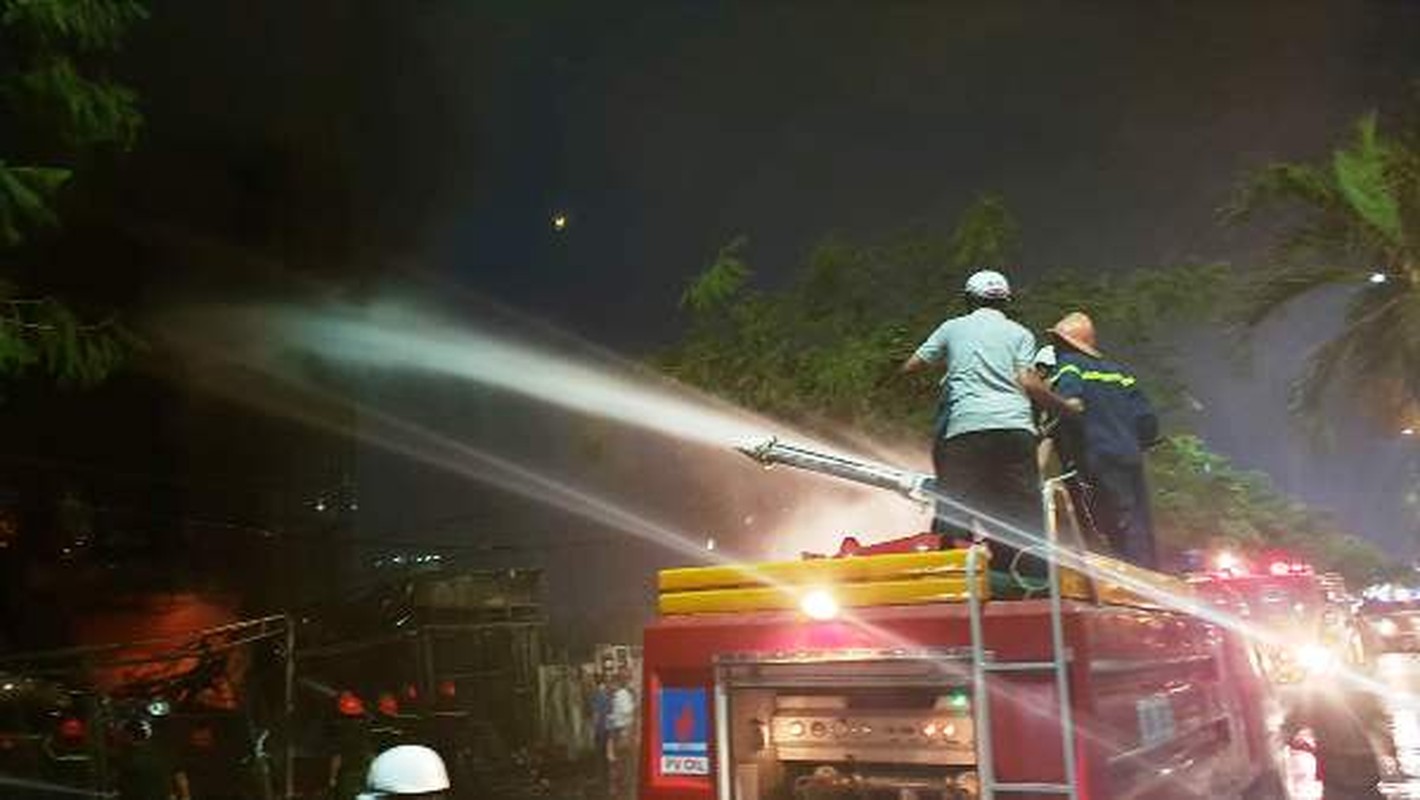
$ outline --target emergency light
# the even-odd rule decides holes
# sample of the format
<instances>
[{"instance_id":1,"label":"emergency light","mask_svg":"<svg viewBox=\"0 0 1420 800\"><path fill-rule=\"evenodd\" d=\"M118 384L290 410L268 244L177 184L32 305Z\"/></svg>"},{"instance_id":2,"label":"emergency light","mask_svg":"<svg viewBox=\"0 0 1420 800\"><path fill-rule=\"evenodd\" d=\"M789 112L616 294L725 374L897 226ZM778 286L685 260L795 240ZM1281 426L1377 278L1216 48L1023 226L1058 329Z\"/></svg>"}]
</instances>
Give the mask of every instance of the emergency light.
<instances>
[{"instance_id":1,"label":"emergency light","mask_svg":"<svg viewBox=\"0 0 1420 800\"><path fill-rule=\"evenodd\" d=\"M56 730L61 738L72 741L85 738L87 731L87 727L81 719L74 717L66 717L60 721Z\"/></svg>"},{"instance_id":2,"label":"emergency light","mask_svg":"<svg viewBox=\"0 0 1420 800\"><path fill-rule=\"evenodd\" d=\"M384 692L379 695L377 702L377 708L383 716L393 717L399 715L399 704L398 700L394 694L389 692Z\"/></svg>"},{"instance_id":3,"label":"emergency light","mask_svg":"<svg viewBox=\"0 0 1420 800\"><path fill-rule=\"evenodd\" d=\"M824 621L836 618L839 613L839 603L827 589L813 589L804 594L800 601L800 606L805 615L814 620Z\"/></svg>"},{"instance_id":4,"label":"emergency light","mask_svg":"<svg viewBox=\"0 0 1420 800\"><path fill-rule=\"evenodd\" d=\"M358 696L351 692L347 691L342 691L337 698L337 709L340 714L348 717L361 716L365 714L365 707L363 701Z\"/></svg>"}]
</instances>

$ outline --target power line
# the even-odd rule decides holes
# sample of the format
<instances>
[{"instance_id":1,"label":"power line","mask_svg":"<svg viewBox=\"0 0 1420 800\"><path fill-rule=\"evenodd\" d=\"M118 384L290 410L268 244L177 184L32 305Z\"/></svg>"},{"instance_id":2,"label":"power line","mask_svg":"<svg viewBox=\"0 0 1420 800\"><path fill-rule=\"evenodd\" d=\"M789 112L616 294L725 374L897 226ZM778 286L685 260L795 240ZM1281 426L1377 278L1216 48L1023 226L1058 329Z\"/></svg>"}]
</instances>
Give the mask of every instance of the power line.
<instances>
[{"instance_id":1,"label":"power line","mask_svg":"<svg viewBox=\"0 0 1420 800\"><path fill-rule=\"evenodd\" d=\"M264 617L249 619L188 633L176 634L118 643L110 643L52 650L10 654L0 657L0 665L21 662L43 661L66 658L76 658L105 653L119 652L123 650L174 642L200 641L215 636L259 626L263 626L285 621L285 615L270 615Z\"/></svg>"},{"instance_id":2,"label":"power line","mask_svg":"<svg viewBox=\"0 0 1420 800\"><path fill-rule=\"evenodd\" d=\"M284 630L275 630L261 633L216 645L203 645L194 650L185 650L147 656L103 661L87 661L78 667L42 667L26 671L38 675L62 675L71 673L78 669L89 670L186 661L225 652L269 639L284 635Z\"/></svg>"}]
</instances>

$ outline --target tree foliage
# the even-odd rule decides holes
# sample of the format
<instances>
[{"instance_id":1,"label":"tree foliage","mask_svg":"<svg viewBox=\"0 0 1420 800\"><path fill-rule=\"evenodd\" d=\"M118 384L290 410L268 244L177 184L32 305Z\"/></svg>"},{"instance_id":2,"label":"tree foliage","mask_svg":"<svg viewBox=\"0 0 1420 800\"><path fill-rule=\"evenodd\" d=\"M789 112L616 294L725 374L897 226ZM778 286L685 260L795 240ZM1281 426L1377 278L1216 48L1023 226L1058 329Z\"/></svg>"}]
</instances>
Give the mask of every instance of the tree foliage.
<instances>
[{"instance_id":1,"label":"tree foliage","mask_svg":"<svg viewBox=\"0 0 1420 800\"><path fill-rule=\"evenodd\" d=\"M137 0L7 0L0 12L0 24L20 29L41 43L54 47L72 45L82 51L116 51L134 22L147 18L147 7Z\"/></svg>"},{"instance_id":2,"label":"tree foliage","mask_svg":"<svg viewBox=\"0 0 1420 800\"><path fill-rule=\"evenodd\" d=\"M1399 126L1396 134L1384 134L1375 114L1359 119L1350 140L1316 163L1275 163L1249 174L1222 215L1229 222L1246 224L1264 216L1280 220L1269 266L1253 278L1236 315L1245 326L1255 326L1298 297L1326 286L1346 286L1351 293L1342 330L1317 350L1294 388L1293 411L1314 430L1322 430L1328 403L1341 394L1393 431L1420 421L1420 120Z\"/></svg>"},{"instance_id":3,"label":"tree foliage","mask_svg":"<svg viewBox=\"0 0 1420 800\"><path fill-rule=\"evenodd\" d=\"M982 265L998 265L1017 248L1016 225L998 198L986 196L969 208L951 237L910 230L876 243L859 244L831 236L814 247L788 287L776 292L760 292L751 283L742 240L733 241L687 289L682 304L692 319L686 338L663 358L666 368L687 382L713 387L743 403L791 415L818 416L882 433L924 427L933 410L936 387L929 379L891 386L883 381L940 320L966 310L960 290L968 273ZM1082 270L1054 270L1020 290L1013 314L1035 330L1042 330L1068 309L1090 312L1115 348L1143 365L1164 364L1169 347L1161 333L1163 324L1207 312L1218 300L1209 288L1219 285L1225 269L1214 265L1188 265L1116 275ZM1178 386L1167 369L1148 370L1163 405L1173 402Z\"/></svg>"},{"instance_id":4,"label":"tree foliage","mask_svg":"<svg viewBox=\"0 0 1420 800\"><path fill-rule=\"evenodd\" d=\"M105 57L120 48L131 25L146 17L146 7L136 0L0 0L0 52L6 52L9 71L0 74L0 103L14 136L5 139L14 152L0 154L0 256L11 260L0 267L13 278L19 257L15 249L42 231L59 225L59 196L77 168L106 151L131 148L142 123L135 92L105 74ZM89 385L101 380L119 366L139 341L113 319L84 321L75 309L54 298L28 296L12 284L0 285L0 374L10 376L40 372L66 385Z\"/></svg>"},{"instance_id":5,"label":"tree foliage","mask_svg":"<svg viewBox=\"0 0 1420 800\"><path fill-rule=\"evenodd\" d=\"M1000 195L988 194L980 197L966 211L958 222L950 243L951 252L950 263L958 269L975 264L1013 264L1019 257L1020 227Z\"/></svg>"},{"instance_id":6,"label":"tree foliage","mask_svg":"<svg viewBox=\"0 0 1420 800\"><path fill-rule=\"evenodd\" d=\"M966 310L959 290L971 270L1010 263L1017 251L1018 227L999 197L985 196L969 207L949 237L927 230L909 230L874 243L857 243L831 236L817 244L785 287L770 292L754 287L743 239L733 240L688 287L683 302L691 323L681 343L661 356L661 367L677 377L753 408L823 430L857 430L895 441L925 438L937 400L937 387L931 378L895 380L897 366L942 319ZM1177 550L1225 539L1246 546L1298 544L1303 551L1358 576L1380 564L1373 547L1341 532L1326 517L1287 500L1260 474L1238 470L1184 431L1170 438L1152 459L1160 537L1166 548ZM1168 408L1184 389L1169 367L1169 324L1214 313L1227 275L1224 267L1204 264L1140 270L1120 274L1084 270L1052 269L1019 286L1012 314L1034 330L1041 330L1067 311L1084 310L1093 316L1108 348L1137 367L1159 404Z\"/></svg>"},{"instance_id":7,"label":"tree foliage","mask_svg":"<svg viewBox=\"0 0 1420 800\"><path fill-rule=\"evenodd\" d=\"M748 240L742 236L736 238L721 249L707 269L693 280L682 295L681 306L702 317L721 309L739 292L752 273L741 257Z\"/></svg>"},{"instance_id":8,"label":"tree foliage","mask_svg":"<svg viewBox=\"0 0 1420 800\"><path fill-rule=\"evenodd\" d=\"M15 246L24 240L23 232L27 229L58 225L58 216L53 208L58 190L71 176L69 169L54 167L10 167L0 160L0 245Z\"/></svg>"},{"instance_id":9,"label":"tree foliage","mask_svg":"<svg viewBox=\"0 0 1420 800\"><path fill-rule=\"evenodd\" d=\"M136 92L111 80L90 78L83 74L73 59L62 56L53 56L14 77L5 86L11 101L26 109L28 126L44 129L65 148L77 152L110 145L126 149L135 142L142 120L136 106Z\"/></svg>"},{"instance_id":10,"label":"tree foliage","mask_svg":"<svg viewBox=\"0 0 1420 800\"><path fill-rule=\"evenodd\" d=\"M0 337L0 374L21 374L31 371L42 371L64 386L90 386L100 382L125 360L130 352L143 345L134 335L111 319L90 323L80 320L67 305L48 299L0 301L0 325L7 334Z\"/></svg>"}]
</instances>

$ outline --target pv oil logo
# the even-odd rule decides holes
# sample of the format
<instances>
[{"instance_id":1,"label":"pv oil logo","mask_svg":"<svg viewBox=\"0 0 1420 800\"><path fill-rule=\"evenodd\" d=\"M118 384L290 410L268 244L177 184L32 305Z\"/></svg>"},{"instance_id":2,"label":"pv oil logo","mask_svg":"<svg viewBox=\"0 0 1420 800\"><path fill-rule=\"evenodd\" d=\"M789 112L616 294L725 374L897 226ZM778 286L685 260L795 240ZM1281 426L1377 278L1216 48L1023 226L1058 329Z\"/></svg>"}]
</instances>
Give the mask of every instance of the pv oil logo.
<instances>
[{"instance_id":1,"label":"pv oil logo","mask_svg":"<svg viewBox=\"0 0 1420 800\"><path fill-rule=\"evenodd\" d=\"M708 744L708 710L706 689L664 688L660 691L659 717L660 775L705 776L709 774Z\"/></svg>"}]
</instances>

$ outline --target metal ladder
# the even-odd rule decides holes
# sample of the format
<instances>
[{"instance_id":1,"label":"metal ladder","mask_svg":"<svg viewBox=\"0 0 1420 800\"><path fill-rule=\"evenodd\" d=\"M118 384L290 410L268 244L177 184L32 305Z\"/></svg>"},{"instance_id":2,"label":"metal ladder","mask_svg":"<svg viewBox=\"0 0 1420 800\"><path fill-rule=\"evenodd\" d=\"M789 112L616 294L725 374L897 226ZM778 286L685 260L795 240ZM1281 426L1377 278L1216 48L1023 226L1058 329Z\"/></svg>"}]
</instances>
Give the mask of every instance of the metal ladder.
<instances>
[{"instance_id":1,"label":"metal ladder","mask_svg":"<svg viewBox=\"0 0 1420 800\"><path fill-rule=\"evenodd\" d=\"M1057 794L1072 800L1079 800L1078 780L1075 756L1075 735L1069 685L1069 665L1071 655L1064 642L1060 569L1056 558L1047 556L1051 636L1050 660L997 662L986 649L983 628L983 601L978 585L980 547L974 546L967 551L966 570L972 660L974 723L977 746L981 800L993 800L997 794ZM1043 672L1054 671L1064 771L1063 783L1000 782L996 780L990 709L989 676L998 673ZM1059 544L1057 498L1063 497L1068 512L1073 513L1064 482L1069 476L1057 476L1043 482L1042 498L1047 546L1053 551ZM990 588L989 571L985 578L986 591Z\"/></svg>"}]
</instances>

